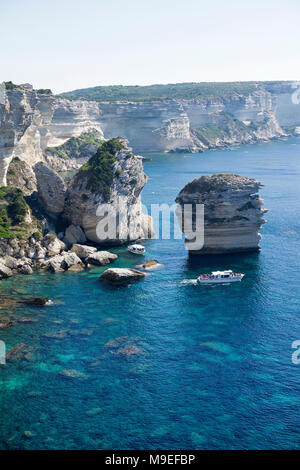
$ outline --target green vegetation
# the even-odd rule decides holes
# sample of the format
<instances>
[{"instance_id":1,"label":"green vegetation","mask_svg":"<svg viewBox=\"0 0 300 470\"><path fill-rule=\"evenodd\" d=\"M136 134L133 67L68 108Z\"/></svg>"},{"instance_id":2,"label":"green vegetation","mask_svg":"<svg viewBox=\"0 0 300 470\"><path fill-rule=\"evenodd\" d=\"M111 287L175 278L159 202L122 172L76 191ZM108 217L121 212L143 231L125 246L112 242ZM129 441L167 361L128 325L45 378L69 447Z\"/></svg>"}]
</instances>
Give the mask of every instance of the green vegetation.
<instances>
[{"instance_id":1,"label":"green vegetation","mask_svg":"<svg viewBox=\"0 0 300 470\"><path fill-rule=\"evenodd\" d=\"M208 82L192 83L182 83L162 85L138 86L124 86L120 85L112 86L99 86L91 88L80 89L63 93L60 96L71 99L80 99L115 102L116 101L152 101L163 100L186 99L199 99L223 97L234 94L248 95L253 92L258 88L265 88L271 91L274 86L279 87L287 82L273 81L275 82L226 82L212 83Z\"/></svg>"},{"instance_id":2,"label":"green vegetation","mask_svg":"<svg viewBox=\"0 0 300 470\"><path fill-rule=\"evenodd\" d=\"M40 89L36 90L38 92L36 93L45 94L52 95L52 90L50 89Z\"/></svg>"},{"instance_id":3,"label":"green vegetation","mask_svg":"<svg viewBox=\"0 0 300 470\"><path fill-rule=\"evenodd\" d=\"M220 137L220 138L224 136L224 132L220 127L216 126L203 126L201 127L193 128L194 131L204 137L208 140L215 140L215 139Z\"/></svg>"},{"instance_id":4,"label":"green vegetation","mask_svg":"<svg viewBox=\"0 0 300 470\"><path fill-rule=\"evenodd\" d=\"M15 237L20 238L22 237L21 232L25 229L26 231L25 217L28 212L29 208L25 201L23 194L21 190L16 188L7 186L8 187L0 187L0 237L8 239L15 238Z\"/></svg>"},{"instance_id":5,"label":"green vegetation","mask_svg":"<svg viewBox=\"0 0 300 470\"><path fill-rule=\"evenodd\" d=\"M94 192L101 192L105 201L108 202L110 197L110 190L115 174L114 168L113 166L116 161L115 154L124 147L120 138L114 138L105 142L99 147L95 155L91 157L87 163L81 167L77 175L77 180L87 176L87 189L88 189Z\"/></svg>"},{"instance_id":6,"label":"green vegetation","mask_svg":"<svg viewBox=\"0 0 300 470\"><path fill-rule=\"evenodd\" d=\"M90 146L92 145L97 147L102 144L103 140L98 137L99 132L95 131L90 131L82 133L79 137L73 137L68 140L63 144L59 146L55 147L48 147L46 151L65 160L72 158L89 157L91 154Z\"/></svg>"},{"instance_id":7,"label":"green vegetation","mask_svg":"<svg viewBox=\"0 0 300 470\"><path fill-rule=\"evenodd\" d=\"M5 87L8 91L9 90L17 88L17 85L14 84L10 81L6 82L3 83L5 83Z\"/></svg>"}]
</instances>

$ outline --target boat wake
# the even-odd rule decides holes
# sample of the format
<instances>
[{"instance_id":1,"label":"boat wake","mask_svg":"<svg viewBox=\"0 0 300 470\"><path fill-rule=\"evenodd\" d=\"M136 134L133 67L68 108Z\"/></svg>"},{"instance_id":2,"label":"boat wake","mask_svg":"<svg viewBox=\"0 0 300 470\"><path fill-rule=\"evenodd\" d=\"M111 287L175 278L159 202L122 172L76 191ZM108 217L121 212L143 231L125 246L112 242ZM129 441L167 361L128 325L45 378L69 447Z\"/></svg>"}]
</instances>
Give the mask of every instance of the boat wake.
<instances>
[{"instance_id":1,"label":"boat wake","mask_svg":"<svg viewBox=\"0 0 300 470\"><path fill-rule=\"evenodd\" d=\"M186 279L184 280L183 280L179 283L182 285L197 285L197 279Z\"/></svg>"}]
</instances>

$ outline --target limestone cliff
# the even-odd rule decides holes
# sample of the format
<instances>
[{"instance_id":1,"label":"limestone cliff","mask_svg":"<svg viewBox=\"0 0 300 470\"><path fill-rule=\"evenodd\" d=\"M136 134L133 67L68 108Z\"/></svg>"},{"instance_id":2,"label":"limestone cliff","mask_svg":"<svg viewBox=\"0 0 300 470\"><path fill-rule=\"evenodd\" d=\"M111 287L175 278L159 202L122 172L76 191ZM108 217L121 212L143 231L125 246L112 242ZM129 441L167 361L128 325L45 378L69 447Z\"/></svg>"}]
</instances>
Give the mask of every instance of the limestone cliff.
<instances>
[{"instance_id":1,"label":"limestone cliff","mask_svg":"<svg viewBox=\"0 0 300 470\"><path fill-rule=\"evenodd\" d=\"M17 157L32 166L39 161L43 161L59 172L79 167L77 152L68 159L59 158L59 152L65 152L68 141L90 132L98 132L98 140L121 136L127 139L135 152L143 152L202 151L208 149L221 148L238 144L265 141L299 131L300 122L299 103L292 82L277 86L259 85L247 94L232 93L225 96L208 97L199 99L173 99L154 101L130 102L101 102L81 100L71 100L33 89L28 86L13 86L8 89L2 84L0 92L0 185L5 185L8 167L13 158Z\"/></svg>"},{"instance_id":2,"label":"limestone cliff","mask_svg":"<svg viewBox=\"0 0 300 470\"><path fill-rule=\"evenodd\" d=\"M189 183L181 190L176 199L183 212L188 209L186 205L191 205L192 209L191 214L195 212L196 204L204 204L204 247L199 250L190 249L190 253L203 255L214 254L258 251L260 238L259 230L265 221L263 217L266 210L262 208L263 201L258 194L259 188L263 185L254 179L232 174L217 174L210 176L202 176ZM187 241L192 240L196 234L191 232L196 228L193 220L187 230L183 223L183 231Z\"/></svg>"},{"instance_id":3,"label":"limestone cliff","mask_svg":"<svg viewBox=\"0 0 300 470\"><path fill-rule=\"evenodd\" d=\"M115 138L103 143L96 153L74 176L67 191L65 207L63 217L70 223L82 227L88 239L96 243L113 245L148 237L148 229L151 237L151 219L142 213L141 198L141 192L147 180L147 176L144 174L142 161L140 157L133 155L131 150L123 139ZM110 224L109 230L116 228L115 233L108 236L99 233L99 223L104 220ZM108 210L111 217L105 219ZM118 216L113 219L114 215Z\"/></svg>"}]
</instances>

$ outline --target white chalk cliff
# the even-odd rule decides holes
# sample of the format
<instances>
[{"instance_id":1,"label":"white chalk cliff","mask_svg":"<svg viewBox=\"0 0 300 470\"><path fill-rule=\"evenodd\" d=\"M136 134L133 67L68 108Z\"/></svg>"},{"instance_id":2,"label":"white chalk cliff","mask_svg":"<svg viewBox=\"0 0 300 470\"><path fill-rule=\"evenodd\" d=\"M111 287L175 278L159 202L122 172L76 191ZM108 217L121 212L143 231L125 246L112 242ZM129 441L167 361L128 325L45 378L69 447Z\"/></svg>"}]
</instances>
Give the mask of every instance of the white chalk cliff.
<instances>
[{"instance_id":1,"label":"white chalk cliff","mask_svg":"<svg viewBox=\"0 0 300 470\"><path fill-rule=\"evenodd\" d=\"M262 225L266 222L263 217L266 211L263 207L263 200L257 195L262 184L255 179L233 174L217 174L210 176L202 176L187 184L178 195L176 201L181 208L183 213L191 208L190 217L196 213L196 204L204 205L204 220L196 229L196 220L187 221L186 227L180 221L187 242L195 239L195 232L202 230L204 221L204 245L199 250L194 243L187 243L188 248L192 255L200 255L258 251L261 237L259 231Z\"/></svg>"},{"instance_id":2,"label":"white chalk cliff","mask_svg":"<svg viewBox=\"0 0 300 470\"><path fill-rule=\"evenodd\" d=\"M108 139L118 136L126 138L135 152L160 151L198 151L214 148L220 148L235 144L265 141L295 132L300 125L300 106L291 83L261 87L248 95L240 95L236 93L223 97L188 100L180 99L143 102L100 102L80 100L70 100L34 90L27 86L20 86L7 90L2 84L0 96L0 184L6 184L6 175L9 164L13 157L19 157L31 166L40 161L46 161L47 148L61 146L71 138L93 130L98 132L101 137ZM69 168L69 164L65 164L65 169Z\"/></svg>"}]
</instances>

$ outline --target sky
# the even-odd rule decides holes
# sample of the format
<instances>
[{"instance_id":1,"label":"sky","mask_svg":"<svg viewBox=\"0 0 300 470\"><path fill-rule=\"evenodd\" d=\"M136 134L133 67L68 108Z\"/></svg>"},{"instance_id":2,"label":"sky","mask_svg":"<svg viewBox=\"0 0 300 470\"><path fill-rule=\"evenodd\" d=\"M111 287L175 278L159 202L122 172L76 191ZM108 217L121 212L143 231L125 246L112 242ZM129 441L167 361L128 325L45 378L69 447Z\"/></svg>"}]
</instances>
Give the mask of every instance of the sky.
<instances>
[{"instance_id":1,"label":"sky","mask_svg":"<svg viewBox=\"0 0 300 470\"><path fill-rule=\"evenodd\" d=\"M148 84L211 81L285 80L300 80L300 0L88 0L52 0L48 2L37 0L0 0L0 82L10 80L16 83L31 83L36 88L51 88L54 93L102 85L144 85Z\"/></svg>"}]
</instances>

